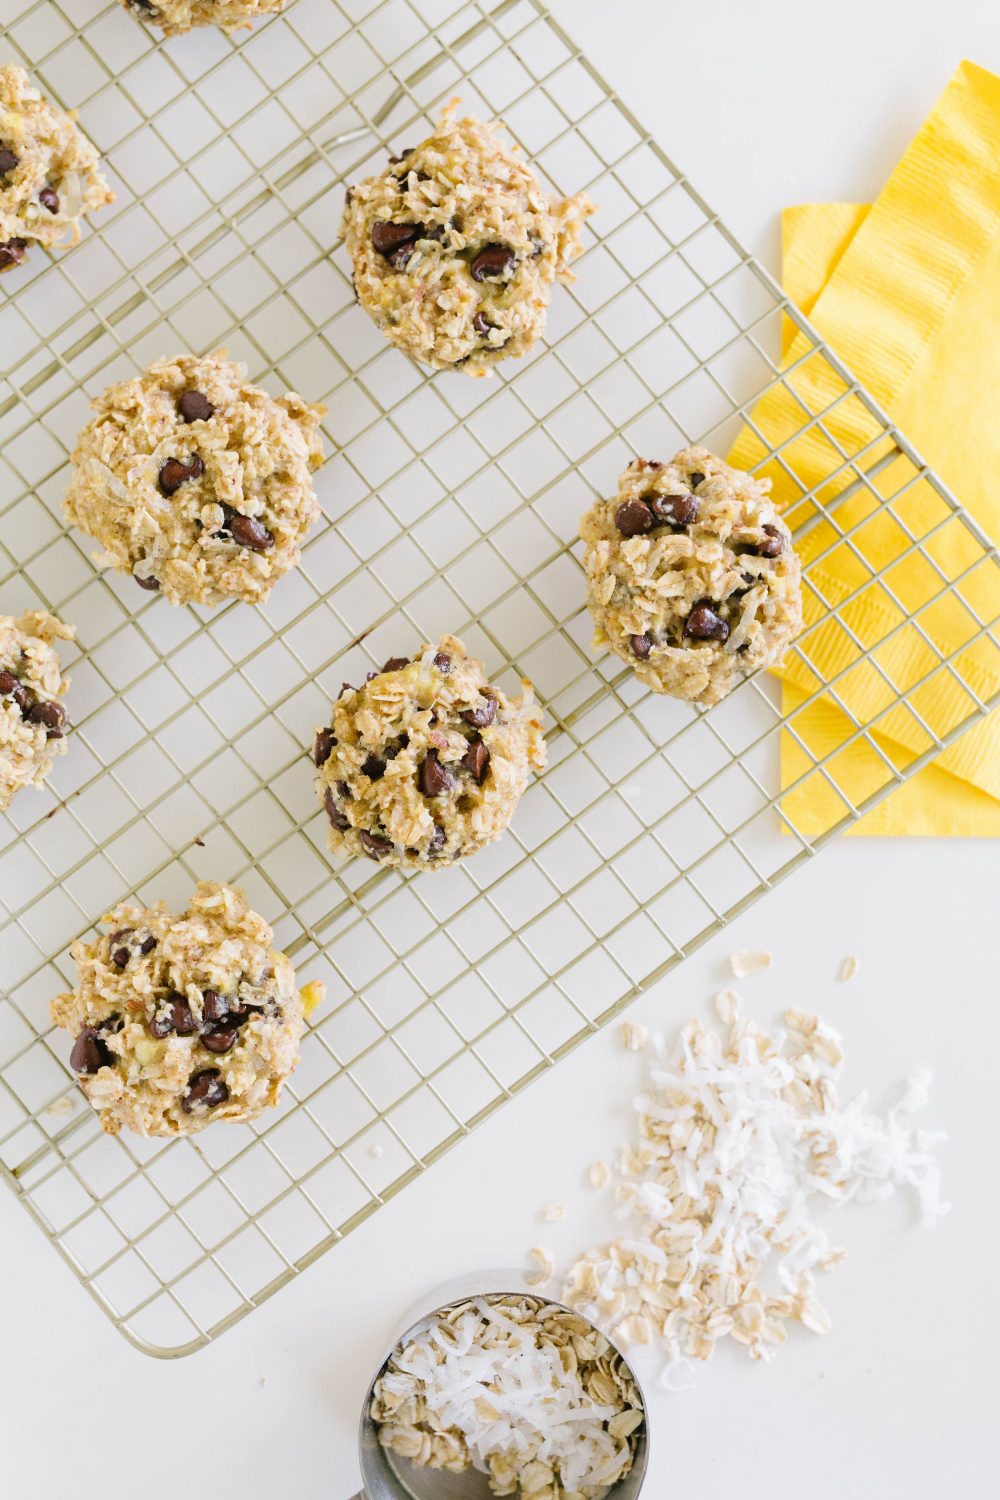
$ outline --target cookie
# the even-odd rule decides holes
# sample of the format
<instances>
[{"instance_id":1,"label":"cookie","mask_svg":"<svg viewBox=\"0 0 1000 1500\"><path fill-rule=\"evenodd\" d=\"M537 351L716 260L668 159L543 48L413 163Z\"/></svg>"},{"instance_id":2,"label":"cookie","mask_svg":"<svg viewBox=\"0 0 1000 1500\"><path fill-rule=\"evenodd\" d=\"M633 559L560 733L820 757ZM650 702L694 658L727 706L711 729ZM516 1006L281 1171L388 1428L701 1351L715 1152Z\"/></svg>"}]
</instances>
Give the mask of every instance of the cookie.
<instances>
[{"instance_id":1,"label":"cookie","mask_svg":"<svg viewBox=\"0 0 1000 1500\"><path fill-rule=\"evenodd\" d=\"M53 641L74 639L74 630L51 615L37 610L17 617L0 615L0 811L6 811L18 789L28 785L40 786L51 770L54 757L66 753L66 711L61 701L70 683L62 675Z\"/></svg>"},{"instance_id":2,"label":"cookie","mask_svg":"<svg viewBox=\"0 0 1000 1500\"><path fill-rule=\"evenodd\" d=\"M446 110L436 134L391 160L385 174L368 178L349 189L341 230L352 259L356 297L392 344L425 364L477 376L486 375L498 360L524 355L543 334L553 283L573 279L568 268L581 251L582 226L595 207L583 193L563 200L549 196L513 148L499 141L497 129L469 117L457 120Z\"/></svg>"},{"instance_id":3,"label":"cookie","mask_svg":"<svg viewBox=\"0 0 1000 1500\"><path fill-rule=\"evenodd\" d=\"M425 644L414 658L391 658L358 689L346 684L334 706L330 726L317 729L314 745L318 796L329 820L329 847L337 854L360 854L383 864L421 869L442 868L485 847L507 829L532 770L540 771L545 765L545 744L530 682L523 681L524 695L513 699L488 681L484 668L455 637L445 635L439 646Z\"/></svg>"},{"instance_id":4,"label":"cookie","mask_svg":"<svg viewBox=\"0 0 1000 1500\"><path fill-rule=\"evenodd\" d=\"M302 1001L290 960L272 947L272 929L248 907L243 892L220 883L200 882L186 911L176 917L162 902L148 908L123 903L102 918L110 933L71 946L78 973L77 990L57 996L51 1007L53 1022L74 1035L70 1064L107 1134L127 1128L143 1136L187 1136L216 1121L247 1122L278 1102L283 1082L295 1067L304 1024Z\"/></svg>"},{"instance_id":5,"label":"cookie","mask_svg":"<svg viewBox=\"0 0 1000 1500\"><path fill-rule=\"evenodd\" d=\"M99 169L99 154L75 124L75 112L66 113L56 108L32 85L24 68L11 64L0 67L0 273L23 263L33 243L50 249L62 243L73 245L80 239L80 216L111 204L115 197Z\"/></svg>"},{"instance_id":6,"label":"cookie","mask_svg":"<svg viewBox=\"0 0 1000 1500\"><path fill-rule=\"evenodd\" d=\"M229 361L223 350L209 357L182 356L158 362L139 377L112 386L93 403L97 415L80 434L73 455L75 470L65 503L66 518L102 544L97 562L131 575L142 589L161 592L170 603L217 604L232 597L256 604L266 600L275 582L300 561L300 544L320 512L310 473L324 461L318 426L326 408L309 405L293 392L277 398L247 382L245 366Z\"/></svg>"},{"instance_id":7,"label":"cookie","mask_svg":"<svg viewBox=\"0 0 1000 1500\"><path fill-rule=\"evenodd\" d=\"M626 662L646 686L707 707L721 700L748 672L776 665L802 627L801 566L788 529L769 497L770 482L733 469L701 447L680 451L668 465L636 458L621 477L617 498L596 503L582 519L588 603L595 625L594 646L607 648Z\"/></svg>"},{"instance_id":8,"label":"cookie","mask_svg":"<svg viewBox=\"0 0 1000 1500\"><path fill-rule=\"evenodd\" d=\"M118 0L122 5L150 24L162 29L165 36L185 33L195 27L214 25L228 33L252 26L253 20L282 11L289 0L155 0Z\"/></svg>"}]
</instances>

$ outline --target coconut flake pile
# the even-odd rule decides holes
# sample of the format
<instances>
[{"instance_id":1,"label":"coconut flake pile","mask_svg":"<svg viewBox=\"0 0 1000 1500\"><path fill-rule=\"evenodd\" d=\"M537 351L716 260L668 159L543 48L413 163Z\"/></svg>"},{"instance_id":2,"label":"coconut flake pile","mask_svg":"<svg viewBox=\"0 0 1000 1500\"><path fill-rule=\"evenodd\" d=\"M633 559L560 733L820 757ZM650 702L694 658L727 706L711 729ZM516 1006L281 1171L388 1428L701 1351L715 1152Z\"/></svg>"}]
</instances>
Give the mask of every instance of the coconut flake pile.
<instances>
[{"instance_id":1,"label":"coconut flake pile","mask_svg":"<svg viewBox=\"0 0 1000 1500\"><path fill-rule=\"evenodd\" d=\"M459 1472L471 1466L488 1475L491 1488L496 1495L521 1494L534 1500L591 1500L629 1471L632 1463L631 1437L644 1420L639 1395L628 1368L606 1339L581 1318L531 1295L472 1300L420 1324L394 1352L376 1386L372 1409L382 1444L419 1465Z\"/></svg>"},{"instance_id":2,"label":"coconut flake pile","mask_svg":"<svg viewBox=\"0 0 1000 1500\"><path fill-rule=\"evenodd\" d=\"M930 1074L913 1075L884 1119L869 1111L866 1092L841 1107L835 1089L844 1061L839 1035L813 1015L789 1010L776 1040L734 1016L727 1040L695 1019L687 1023L671 1052L658 1043L648 1090L636 1100L639 1140L623 1150L618 1166L617 1217L629 1220L629 1235L588 1253L571 1268L563 1299L612 1335L619 1345L661 1343L669 1357L661 1379L668 1390L693 1384L692 1358L706 1360L725 1335L745 1345L753 1358L770 1359L793 1320L820 1334L830 1330L830 1318L816 1295L815 1271L832 1269L846 1258L815 1217L821 1204L887 1199L904 1186L915 1189L925 1225L947 1212L932 1149L945 1135L915 1128L910 1117L927 1099Z\"/></svg>"}]
</instances>

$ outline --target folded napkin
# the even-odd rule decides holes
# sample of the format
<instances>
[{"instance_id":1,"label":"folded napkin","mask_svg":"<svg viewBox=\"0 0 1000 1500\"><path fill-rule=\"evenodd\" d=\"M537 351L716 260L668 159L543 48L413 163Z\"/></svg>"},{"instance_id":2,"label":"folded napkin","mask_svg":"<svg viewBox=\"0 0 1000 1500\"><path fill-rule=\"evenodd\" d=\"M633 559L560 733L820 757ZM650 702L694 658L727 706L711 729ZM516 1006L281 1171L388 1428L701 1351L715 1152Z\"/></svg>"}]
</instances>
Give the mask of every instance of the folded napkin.
<instances>
[{"instance_id":1,"label":"folded napkin","mask_svg":"<svg viewBox=\"0 0 1000 1500\"><path fill-rule=\"evenodd\" d=\"M804 205L783 215L783 274L786 291L992 538L1000 536L1000 207L1000 78L963 62L874 205ZM856 806L889 778L884 759L901 768L931 749L934 741L907 708L891 706L898 692L915 687L912 702L925 726L939 736L964 720L973 706L962 680L981 698L1000 691L1000 651L988 641L971 642L977 626L954 597L929 605L942 580L910 547L903 528L860 487L834 511L839 526L855 526L853 551L824 521L802 540L803 556L812 582L881 665L890 686L835 621L820 625L789 658L783 673L783 709L788 716L840 672L837 688L793 718L795 733L782 736L782 787L788 788L831 752L829 779L815 771L781 803L796 827L813 837L838 822L848 808L837 788ZM880 427L822 358L808 357L811 342L789 323L782 356L791 390L776 386L760 400L729 457L736 465L757 465L782 442L793 471L827 503L856 479L853 473L827 479L854 454L868 472L882 459L875 484L950 580L978 561L981 551L958 521L931 532L946 515L942 503L925 483L912 484L913 466L878 437ZM1000 835L1000 714L999 710L977 724L849 829L866 834ZM1000 572L988 559L961 583L961 591L987 621L998 615ZM780 463L764 463L778 498L790 502L800 497ZM955 652L960 681L940 671L916 687L938 664L926 637L945 654ZM822 618L828 607L807 587L806 623ZM804 409L822 416L829 438L816 425L803 435ZM871 576L885 567L899 607ZM869 729L874 745L857 736L845 707Z\"/></svg>"}]
</instances>

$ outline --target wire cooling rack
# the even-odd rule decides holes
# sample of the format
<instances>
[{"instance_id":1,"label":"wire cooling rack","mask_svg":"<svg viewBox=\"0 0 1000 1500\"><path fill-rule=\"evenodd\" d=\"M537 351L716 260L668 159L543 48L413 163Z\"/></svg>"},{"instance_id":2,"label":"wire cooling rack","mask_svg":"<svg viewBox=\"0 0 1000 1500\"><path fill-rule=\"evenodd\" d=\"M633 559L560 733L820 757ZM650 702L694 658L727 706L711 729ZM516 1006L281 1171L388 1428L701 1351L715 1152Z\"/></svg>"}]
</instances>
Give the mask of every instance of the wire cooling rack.
<instances>
[{"instance_id":1,"label":"wire cooling rack","mask_svg":"<svg viewBox=\"0 0 1000 1500\"><path fill-rule=\"evenodd\" d=\"M534 0L302 0L240 39L206 29L166 42L117 5L96 0L6 0L3 50L80 119L103 153L119 198L71 252L0 278L0 608L48 607L76 626L69 749L44 793L24 792L0 826L0 944L6 995L0 1003L0 1161L5 1179L122 1333L150 1354L183 1354L211 1340L294 1276L672 965L935 755L996 701L1000 562L991 544ZM172 609L91 565L89 541L62 528L69 451L93 394L163 354L222 346L248 362L252 379L326 402L330 460L318 478L324 518L266 608ZM183 903L201 876L241 882L305 977L324 977L329 991L280 1106L268 1119L168 1143L104 1137L68 1073L68 1040L48 1027L48 999L74 981L67 945L124 894ZM579 515L636 453L664 457L696 437L721 452L748 419L805 547L808 626L792 657L808 682L791 712L771 679L750 680L707 715L645 693L614 658L591 659L576 532ZM600 205L575 286L555 293L546 345L490 382L424 372L388 346L355 304L337 229L345 185L418 136L453 92L475 113L502 115L544 178L561 192L587 188ZM510 834L461 868L410 878L360 860L331 866L306 747L341 682L446 630L458 631L506 686L530 675L547 710L550 769L528 789ZM776 433L763 426L759 397L778 386L795 416ZM781 373L776 357L782 315L802 330L795 361ZM855 582L831 598L824 564L846 552ZM840 644L825 682L809 656L821 630ZM869 560L871 518L892 535L892 567ZM803 442L829 454L819 484L798 472ZM862 750L868 772L860 790L840 773L845 752ZM855 605L876 594L883 625L866 635ZM818 742L807 714L832 705L834 731ZM781 739L797 779L783 795L777 777ZM935 610L967 622L942 645ZM925 710L933 691L951 706L947 724ZM851 692L859 670L879 684L875 695Z\"/></svg>"}]
</instances>

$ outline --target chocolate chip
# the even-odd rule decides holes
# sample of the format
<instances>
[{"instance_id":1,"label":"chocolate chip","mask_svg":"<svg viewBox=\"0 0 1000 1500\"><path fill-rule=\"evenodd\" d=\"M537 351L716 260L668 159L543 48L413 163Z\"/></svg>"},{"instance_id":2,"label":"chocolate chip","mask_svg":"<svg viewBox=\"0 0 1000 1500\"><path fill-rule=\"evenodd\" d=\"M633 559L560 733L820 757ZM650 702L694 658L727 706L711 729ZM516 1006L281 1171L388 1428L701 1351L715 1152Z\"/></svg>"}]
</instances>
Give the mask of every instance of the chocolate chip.
<instances>
[{"instance_id":1,"label":"chocolate chip","mask_svg":"<svg viewBox=\"0 0 1000 1500\"><path fill-rule=\"evenodd\" d=\"M370 833L366 830L361 830L359 836L362 844L368 857L378 861L383 855L391 851L393 847L392 841L382 836Z\"/></svg>"},{"instance_id":2,"label":"chocolate chip","mask_svg":"<svg viewBox=\"0 0 1000 1500\"><path fill-rule=\"evenodd\" d=\"M687 618L684 629L685 635L698 640L707 640L712 639L722 642L727 640L729 633L729 624L719 616L710 601L701 601L694 605Z\"/></svg>"},{"instance_id":3,"label":"chocolate chip","mask_svg":"<svg viewBox=\"0 0 1000 1500\"><path fill-rule=\"evenodd\" d=\"M112 1060L112 1054L100 1038L95 1027L85 1027L76 1038L70 1056L70 1065L77 1073L94 1074L103 1066L109 1065Z\"/></svg>"},{"instance_id":4,"label":"chocolate chip","mask_svg":"<svg viewBox=\"0 0 1000 1500\"><path fill-rule=\"evenodd\" d=\"M155 1014L148 1024L148 1029L153 1038L162 1039L174 1033L173 1022L169 1013Z\"/></svg>"},{"instance_id":5,"label":"chocolate chip","mask_svg":"<svg viewBox=\"0 0 1000 1500\"><path fill-rule=\"evenodd\" d=\"M117 968L121 970L125 968L131 959L131 953L129 949L125 947L121 947L113 950L110 955L112 961Z\"/></svg>"},{"instance_id":6,"label":"chocolate chip","mask_svg":"<svg viewBox=\"0 0 1000 1500\"><path fill-rule=\"evenodd\" d=\"M758 544L756 551L760 556L772 559L781 555L785 549L785 539L778 527L771 525L764 525L763 530L766 534L765 540Z\"/></svg>"},{"instance_id":7,"label":"chocolate chip","mask_svg":"<svg viewBox=\"0 0 1000 1500\"><path fill-rule=\"evenodd\" d=\"M615 511L615 524L621 535L629 537L643 533L651 529L654 524L653 512L643 499L633 498L620 504Z\"/></svg>"},{"instance_id":8,"label":"chocolate chip","mask_svg":"<svg viewBox=\"0 0 1000 1500\"><path fill-rule=\"evenodd\" d=\"M199 420L208 420L213 414L215 408L201 392L195 391L187 391L182 394L178 403L178 412L184 422L189 423Z\"/></svg>"},{"instance_id":9,"label":"chocolate chip","mask_svg":"<svg viewBox=\"0 0 1000 1500\"><path fill-rule=\"evenodd\" d=\"M225 1102L229 1097L227 1085L217 1069L207 1069L194 1073L189 1079L187 1092L182 1100L182 1109L189 1114L194 1108L203 1105L208 1108L214 1108Z\"/></svg>"},{"instance_id":10,"label":"chocolate chip","mask_svg":"<svg viewBox=\"0 0 1000 1500\"><path fill-rule=\"evenodd\" d=\"M54 215L59 212L60 205L60 201L58 196L52 188L47 186L38 193L39 201L48 211Z\"/></svg>"},{"instance_id":11,"label":"chocolate chip","mask_svg":"<svg viewBox=\"0 0 1000 1500\"><path fill-rule=\"evenodd\" d=\"M652 642L648 634L634 634L630 636L630 643L633 654L639 659L644 660L648 658L650 654L652 646Z\"/></svg>"},{"instance_id":12,"label":"chocolate chip","mask_svg":"<svg viewBox=\"0 0 1000 1500\"><path fill-rule=\"evenodd\" d=\"M692 489L696 489L705 478L705 474L701 472L693 472L688 477L688 481Z\"/></svg>"},{"instance_id":13,"label":"chocolate chip","mask_svg":"<svg viewBox=\"0 0 1000 1500\"><path fill-rule=\"evenodd\" d=\"M187 1036L193 1034L197 1029L197 1021L191 1008L184 997L178 994L172 1000L169 1011L170 1018L175 1031L180 1036Z\"/></svg>"},{"instance_id":14,"label":"chocolate chip","mask_svg":"<svg viewBox=\"0 0 1000 1500\"><path fill-rule=\"evenodd\" d=\"M366 758L361 767L361 771L372 780L379 780L384 774L386 766L386 761L374 755L369 754Z\"/></svg>"},{"instance_id":15,"label":"chocolate chip","mask_svg":"<svg viewBox=\"0 0 1000 1500\"><path fill-rule=\"evenodd\" d=\"M497 710L497 700L488 692L483 695L481 703L470 709L463 712L462 717L466 723L475 728L481 728L486 727L493 723Z\"/></svg>"},{"instance_id":16,"label":"chocolate chip","mask_svg":"<svg viewBox=\"0 0 1000 1500\"><path fill-rule=\"evenodd\" d=\"M313 758L315 766L320 767L329 759L336 744L336 740L330 728L320 728L317 732L314 744Z\"/></svg>"},{"instance_id":17,"label":"chocolate chip","mask_svg":"<svg viewBox=\"0 0 1000 1500\"><path fill-rule=\"evenodd\" d=\"M134 581L143 589L147 591L158 591L160 588L160 583L158 579L154 577L143 577L137 574L132 574Z\"/></svg>"},{"instance_id":18,"label":"chocolate chip","mask_svg":"<svg viewBox=\"0 0 1000 1500\"><path fill-rule=\"evenodd\" d=\"M389 253L385 258L391 268L398 271L404 271L414 252L415 242L408 241Z\"/></svg>"},{"instance_id":19,"label":"chocolate chip","mask_svg":"<svg viewBox=\"0 0 1000 1500\"><path fill-rule=\"evenodd\" d=\"M688 494L666 495L657 494L649 496L647 502L656 520L673 525L684 526L690 525L696 518L698 511L697 501L693 495Z\"/></svg>"},{"instance_id":20,"label":"chocolate chip","mask_svg":"<svg viewBox=\"0 0 1000 1500\"><path fill-rule=\"evenodd\" d=\"M168 497L173 494L187 481L198 477L204 472L204 463L198 455L193 455L186 464L176 459L168 459L159 470L158 482L161 493Z\"/></svg>"},{"instance_id":21,"label":"chocolate chip","mask_svg":"<svg viewBox=\"0 0 1000 1500\"><path fill-rule=\"evenodd\" d=\"M117 931L109 937L109 945L112 949L128 942L134 932L134 928L125 928Z\"/></svg>"},{"instance_id":22,"label":"chocolate chip","mask_svg":"<svg viewBox=\"0 0 1000 1500\"><path fill-rule=\"evenodd\" d=\"M396 155L389 155L389 165L396 165L402 162L413 153L416 148L403 148L400 154Z\"/></svg>"},{"instance_id":23,"label":"chocolate chip","mask_svg":"<svg viewBox=\"0 0 1000 1500\"><path fill-rule=\"evenodd\" d=\"M440 652L434 656L433 663L442 674L446 675L450 673L452 668L452 660L450 655Z\"/></svg>"},{"instance_id":24,"label":"chocolate chip","mask_svg":"<svg viewBox=\"0 0 1000 1500\"><path fill-rule=\"evenodd\" d=\"M23 715L30 703L31 699L29 691L18 681L13 689L11 696Z\"/></svg>"},{"instance_id":25,"label":"chocolate chip","mask_svg":"<svg viewBox=\"0 0 1000 1500\"><path fill-rule=\"evenodd\" d=\"M153 935L149 935L142 939L139 946L139 951L140 955L145 956L157 946L157 940Z\"/></svg>"},{"instance_id":26,"label":"chocolate chip","mask_svg":"<svg viewBox=\"0 0 1000 1500\"><path fill-rule=\"evenodd\" d=\"M324 804L330 823L340 831L345 831L350 825L348 819L336 802L332 789L328 787L325 792Z\"/></svg>"},{"instance_id":27,"label":"chocolate chip","mask_svg":"<svg viewBox=\"0 0 1000 1500\"><path fill-rule=\"evenodd\" d=\"M489 766L490 756L489 752L482 740L477 737L469 742L469 746L463 758L462 763L478 784L482 784Z\"/></svg>"},{"instance_id":28,"label":"chocolate chip","mask_svg":"<svg viewBox=\"0 0 1000 1500\"><path fill-rule=\"evenodd\" d=\"M352 794L346 782L339 780L336 784L337 792L341 799L348 801L353 800Z\"/></svg>"},{"instance_id":29,"label":"chocolate chip","mask_svg":"<svg viewBox=\"0 0 1000 1500\"><path fill-rule=\"evenodd\" d=\"M222 1021L229 1013L229 1001L213 989L208 989L203 992L202 999L202 1014L204 1019L211 1022Z\"/></svg>"},{"instance_id":30,"label":"chocolate chip","mask_svg":"<svg viewBox=\"0 0 1000 1500\"><path fill-rule=\"evenodd\" d=\"M488 320L483 312L479 311L475 315L473 319L473 328L480 334L485 337L489 334L490 330L495 326Z\"/></svg>"},{"instance_id":31,"label":"chocolate chip","mask_svg":"<svg viewBox=\"0 0 1000 1500\"><path fill-rule=\"evenodd\" d=\"M14 170L18 164L19 158L13 152L6 148L0 148L0 177Z\"/></svg>"},{"instance_id":32,"label":"chocolate chip","mask_svg":"<svg viewBox=\"0 0 1000 1500\"><path fill-rule=\"evenodd\" d=\"M26 257L27 241L21 238L14 238L0 244L0 271L14 267L22 263Z\"/></svg>"},{"instance_id":33,"label":"chocolate chip","mask_svg":"<svg viewBox=\"0 0 1000 1500\"><path fill-rule=\"evenodd\" d=\"M437 750L430 750L422 761L418 775L418 782L421 793L428 797L436 797L444 795L452 790L455 784L454 774L439 762Z\"/></svg>"},{"instance_id":34,"label":"chocolate chip","mask_svg":"<svg viewBox=\"0 0 1000 1500\"><path fill-rule=\"evenodd\" d=\"M427 848L427 856L432 857L436 855L444 845L446 841L446 832L443 826L436 824Z\"/></svg>"},{"instance_id":35,"label":"chocolate chip","mask_svg":"<svg viewBox=\"0 0 1000 1500\"><path fill-rule=\"evenodd\" d=\"M516 261L516 252L508 246L496 245L489 245L477 255L471 265L471 276L477 283L487 279L505 276Z\"/></svg>"},{"instance_id":36,"label":"chocolate chip","mask_svg":"<svg viewBox=\"0 0 1000 1500\"><path fill-rule=\"evenodd\" d=\"M223 1054L231 1050L238 1038L238 1030L236 1026L229 1025L216 1027L211 1030L203 1032L201 1039L202 1045L212 1053Z\"/></svg>"},{"instance_id":37,"label":"chocolate chip","mask_svg":"<svg viewBox=\"0 0 1000 1500\"><path fill-rule=\"evenodd\" d=\"M30 707L24 715L25 720L30 723L46 726L48 739L59 738L63 737L66 712L62 705L53 701L39 701Z\"/></svg>"},{"instance_id":38,"label":"chocolate chip","mask_svg":"<svg viewBox=\"0 0 1000 1500\"><path fill-rule=\"evenodd\" d=\"M381 672L392 672L401 670L410 664L410 659L402 657L391 657L382 665Z\"/></svg>"},{"instance_id":39,"label":"chocolate chip","mask_svg":"<svg viewBox=\"0 0 1000 1500\"><path fill-rule=\"evenodd\" d=\"M235 542L252 550L260 552L270 550L274 545L275 539L272 533L264 527L258 519L234 512L228 521L228 530Z\"/></svg>"},{"instance_id":40,"label":"chocolate chip","mask_svg":"<svg viewBox=\"0 0 1000 1500\"><path fill-rule=\"evenodd\" d=\"M0 669L0 696L13 696L15 692L21 685L18 678L11 672L5 669Z\"/></svg>"},{"instance_id":41,"label":"chocolate chip","mask_svg":"<svg viewBox=\"0 0 1000 1500\"><path fill-rule=\"evenodd\" d=\"M420 224L395 223L388 221L379 221L374 224L371 233L372 245L377 252L388 258L403 247L412 247L412 243L424 233L424 227Z\"/></svg>"}]
</instances>

